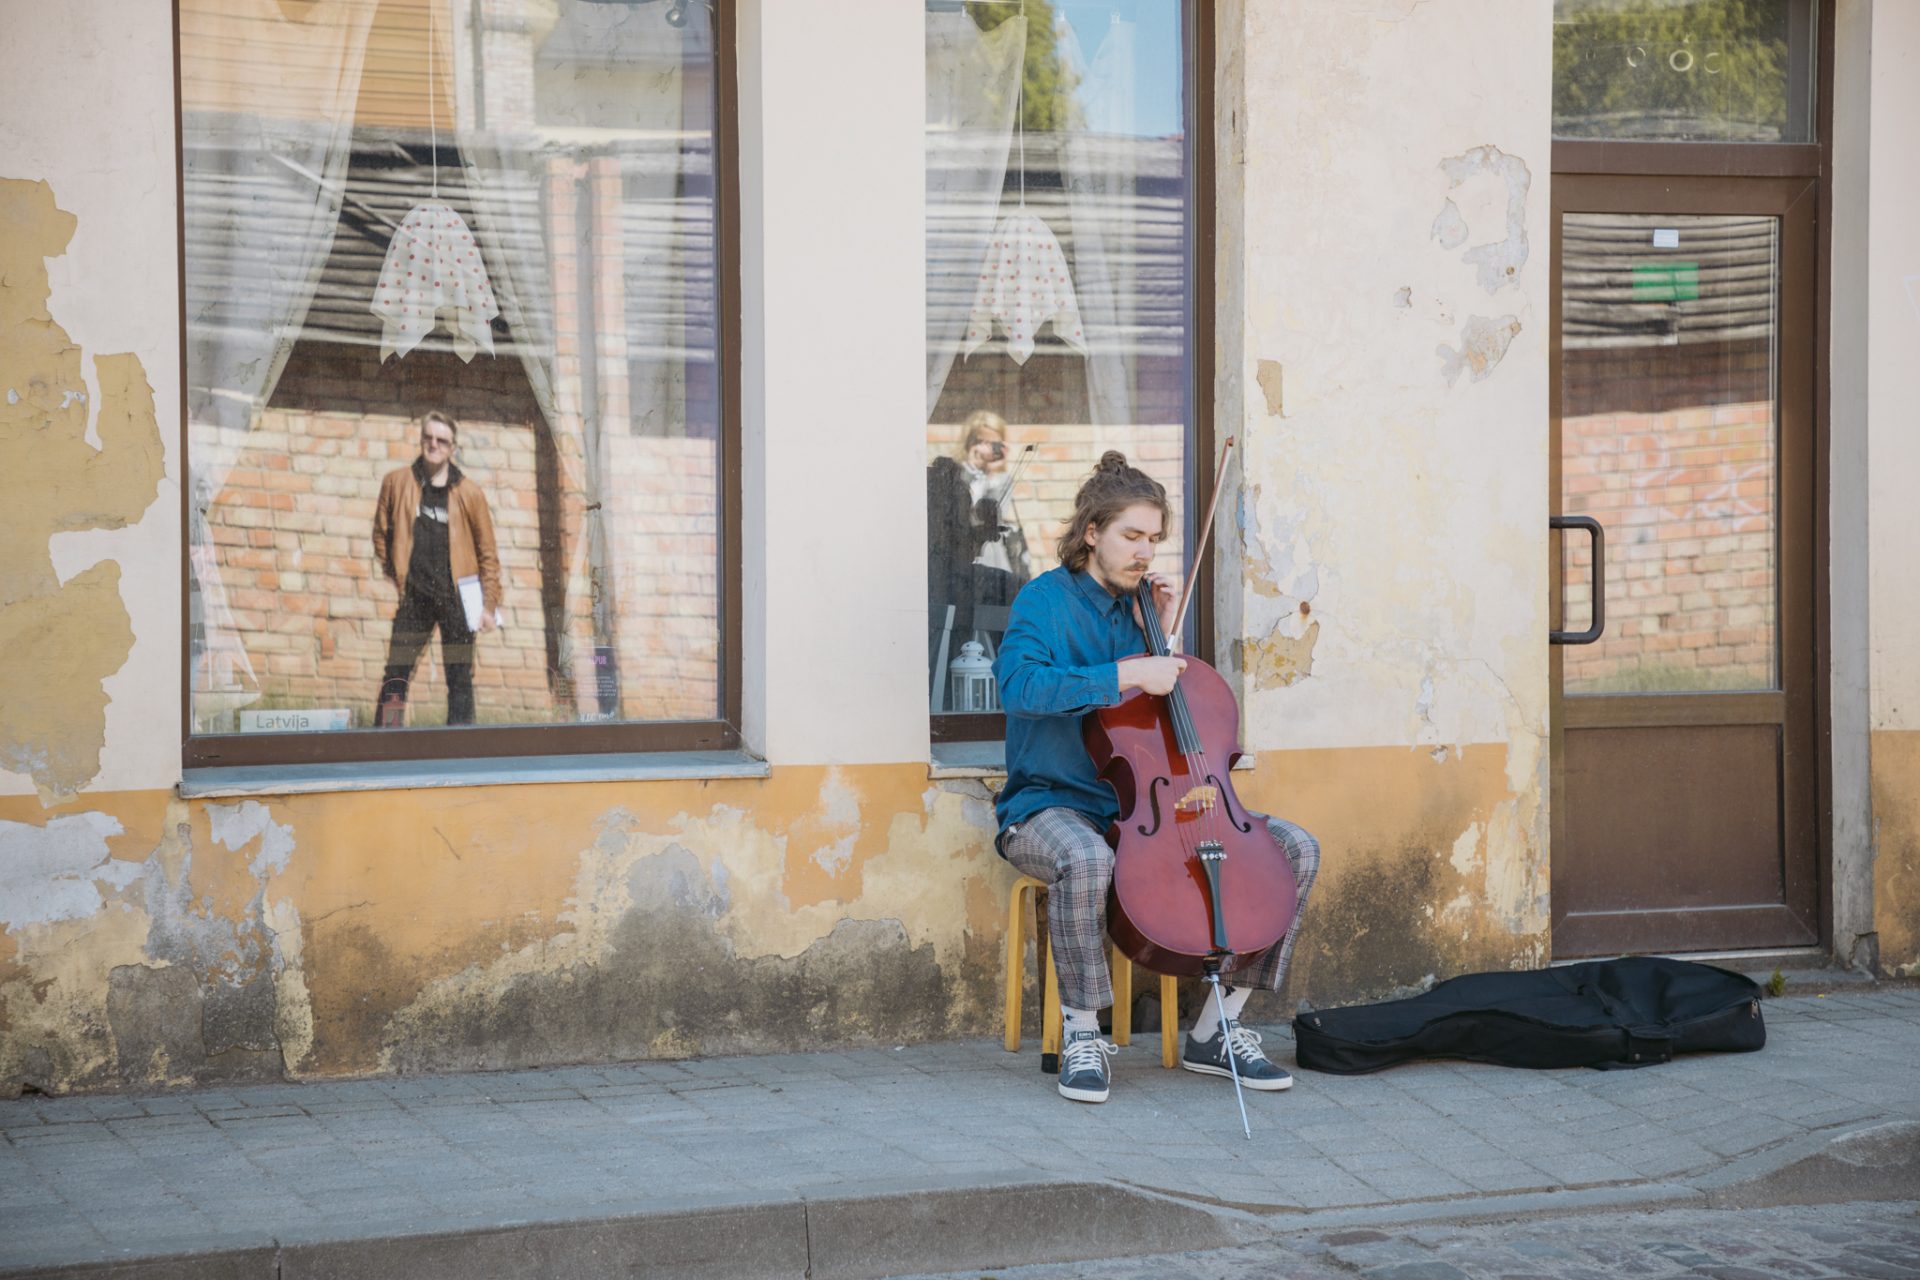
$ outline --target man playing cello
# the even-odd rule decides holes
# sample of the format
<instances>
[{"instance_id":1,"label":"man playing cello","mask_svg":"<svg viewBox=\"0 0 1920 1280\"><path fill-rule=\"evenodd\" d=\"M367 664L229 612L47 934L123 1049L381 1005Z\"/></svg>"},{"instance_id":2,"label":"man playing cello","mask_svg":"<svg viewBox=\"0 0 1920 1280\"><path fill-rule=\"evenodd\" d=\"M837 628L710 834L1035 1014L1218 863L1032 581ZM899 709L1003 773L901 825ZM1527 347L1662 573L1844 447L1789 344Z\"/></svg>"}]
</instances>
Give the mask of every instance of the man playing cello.
<instances>
[{"instance_id":1,"label":"man playing cello","mask_svg":"<svg viewBox=\"0 0 1920 1280\"><path fill-rule=\"evenodd\" d=\"M998 848L1011 865L1049 885L1050 936L1063 1007L1063 1047L1058 1089L1068 1099L1099 1103L1108 1099L1111 1044L1101 1040L1096 1012L1113 1001L1105 942L1113 853L1103 835L1120 811L1114 793L1097 775L1081 739L1081 717L1093 709L1115 705L1131 688L1164 696L1187 665L1178 656L1140 656L1145 648L1135 592L1143 580L1152 582L1166 632L1174 633L1176 602L1172 585L1147 570L1172 514L1163 486L1110 450L1078 491L1071 521L1059 544L1060 566L1034 579L1017 595L995 666L1006 723L1007 784L997 798ZM1227 1078L1234 1070L1250 1089L1274 1091L1290 1088L1291 1076L1264 1055L1258 1034L1239 1026L1238 1017L1253 989L1280 989L1318 865L1320 847L1312 836L1295 824L1268 816L1266 826L1292 865L1299 908L1283 939L1224 990L1225 1021L1215 1001L1205 1003L1184 1041L1182 1067Z\"/></svg>"}]
</instances>

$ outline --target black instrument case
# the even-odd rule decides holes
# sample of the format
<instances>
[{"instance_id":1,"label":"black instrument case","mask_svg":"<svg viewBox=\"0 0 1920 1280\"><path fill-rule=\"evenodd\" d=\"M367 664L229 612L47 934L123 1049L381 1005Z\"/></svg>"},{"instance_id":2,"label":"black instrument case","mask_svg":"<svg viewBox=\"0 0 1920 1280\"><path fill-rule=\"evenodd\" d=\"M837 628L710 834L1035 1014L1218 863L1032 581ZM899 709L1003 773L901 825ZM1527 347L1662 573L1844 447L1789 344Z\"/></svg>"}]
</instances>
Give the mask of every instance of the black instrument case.
<instances>
[{"instance_id":1,"label":"black instrument case","mask_svg":"<svg viewBox=\"0 0 1920 1280\"><path fill-rule=\"evenodd\" d=\"M1710 1051L1747 1052L1765 1046L1759 987L1745 976L1704 964L1654 957L1631 957L1526 971L1478 973L1452 978L1413 998L1305 1013L1294 1019L1297 1061L1302 1068L1338 1074L1366 1073L1419 1058L1455 1058L1528 1068L1631 1068L1666 1062L1679 1053Z\"/></svg>"}]
</instances>

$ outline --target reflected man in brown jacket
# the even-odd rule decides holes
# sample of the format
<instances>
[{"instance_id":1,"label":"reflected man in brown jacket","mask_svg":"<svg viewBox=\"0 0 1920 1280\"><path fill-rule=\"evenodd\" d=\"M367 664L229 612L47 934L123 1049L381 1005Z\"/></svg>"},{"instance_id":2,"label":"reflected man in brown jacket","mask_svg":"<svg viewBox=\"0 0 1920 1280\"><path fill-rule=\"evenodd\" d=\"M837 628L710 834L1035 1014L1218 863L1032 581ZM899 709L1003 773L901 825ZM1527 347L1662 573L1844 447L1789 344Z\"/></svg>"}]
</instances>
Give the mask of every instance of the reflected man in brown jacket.
<instances>
[{"instance_id":1,"label":"reflected man in brown jacket","mask_svg":"<svg viewBox=\"0 0 1920 1280\"><path fill-rule=\"evenodd\" d=\"M447 414L432 410L421 419L421 453L412 464L389 473L382 482L374 516L373 541L376 563L401 594L375 720L376 727L403 724L409 684L421 650L438 626L448 687L448 725L472 724L476 715L471 668L475 628L484 633L496 627L502 588L493 525L485 495L452 462L458 426Z\"/></svg>"}]
</instances>

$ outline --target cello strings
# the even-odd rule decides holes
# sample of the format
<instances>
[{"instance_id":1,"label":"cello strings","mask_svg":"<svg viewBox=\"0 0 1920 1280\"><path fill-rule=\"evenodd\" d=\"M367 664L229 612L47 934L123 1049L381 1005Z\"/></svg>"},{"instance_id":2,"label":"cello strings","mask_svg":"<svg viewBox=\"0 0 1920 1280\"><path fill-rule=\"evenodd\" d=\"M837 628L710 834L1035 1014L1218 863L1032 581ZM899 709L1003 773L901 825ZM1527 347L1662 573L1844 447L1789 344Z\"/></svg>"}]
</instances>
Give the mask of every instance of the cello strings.
<instances>
[{"instance_id":1,"label":"cello strings","mask_svg":"<svg viewBox=\"0 0 1920 1280\"><path fill-rule=\"evenodd\" d=\"M1207 785L1210 774L1210 765L1182 689L1177 684L1167 698L1176 733L1176 744L1188 765L1191 785ZM1143 607L1143 617L1150 617L1150 641L1156 653L1170 656L1171 648L1156 610L1151 613ZM1200 825L1206 838L1218 841L1222 835L1214 805L1207 805L1202 809Z\"/></svg>"},{"instance_id":2,"label":"cello strings","mask_svg":"<svg viewBox=\"0 0 1920 1280\"><path fill-rule=\"evenodd\" d=\"M1182 690L1177 683L1167 696L1167 703L1176 741L1174 746L1187 764L1189 788L1208 785L1210 766ZM1195 822L1182 822L1176 809L1174 823L1184 851L1191 857L1199 857L1199 843L1224 844L1218 804L1202 801ZM1151 587L1143 582L1137 597L1150 651L1157 656L1171 656L1171 647L1154 604Z\"/></svg>"},{"instance_id":3,"label":"cello strings","mask_svg":"<svg viewBox=\"0 0 1920 1280\"><path fill-rule=\"evenodd\" d=\"M1187 764L1189 789L1195 786L1213 786L1211 765L1181 687L1177 682L1166 698L1175 733L1176 747ZM1182 823L1176 811L1175 822L1184 852L1190 857L1199 857L1199 844L1207 842L1221 848L1226 844L1223 809L1226 798L1217 790L1211 801L1202 800L1196 822ZM1171 655L1171 647L1152 599L1151 588L1143 583L1140 592L1141 612L1151 652L1161 656ZM1225 908L1223 892L1220 899L1211 903L1213 911L1223 913Z\"/></svg>"},{"instance_id":4,"label":"cello strings","mask_svg":"<svg viewBox=\"0 0 1920 1280\"><path fill-rule=\"evenodd\" d=\"M1161 624L1151 584L1144 580L1137 589L1135 601L1148 651L1152 656L1170 656L1170 647ZM1188 749L1194 737L1187 731L1191 724L1182 716L1186 708L1177 682L1166 698L1169 720L1173 731L1175 752L1187 761L1190 774L1193 766L1192 754ZM1190 829L1194 824L1182 820L1180 801L1183 797L1175 797L1175 810L1171 819L1183 852L1190 858L1198 856L1196 833Z\"/></svg>"}]
</instances>

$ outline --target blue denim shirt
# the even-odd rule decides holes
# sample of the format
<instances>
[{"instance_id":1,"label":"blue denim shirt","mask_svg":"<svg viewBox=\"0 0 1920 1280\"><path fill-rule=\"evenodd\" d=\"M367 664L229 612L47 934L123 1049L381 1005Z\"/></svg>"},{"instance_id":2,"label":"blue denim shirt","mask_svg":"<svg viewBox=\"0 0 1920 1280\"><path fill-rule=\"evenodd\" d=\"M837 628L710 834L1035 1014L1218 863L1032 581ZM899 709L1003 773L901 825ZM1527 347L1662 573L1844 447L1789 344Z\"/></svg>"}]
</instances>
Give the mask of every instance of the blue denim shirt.
<instances>
[{"instance_id":1,"label":"blue denim shirt","mask_svg":"<svg viewBox=\"0 0 1920 1280\"><path fill-rule=\"evenodd\" d=\"M1046 808L1064 806L1085 813L1102 828L1118 816L1118 803L1109 785L1099 780L1080 737L1083 714L1120 702L1117 660L1145 653L1145 640L1133 616L1133 596L1114 597L1090 575L1056 567L1028 583L1016 597L994 667L1006 720L1007 783L996 799L996 814L1002 830Z\"/></svg>"}]
</instances>

